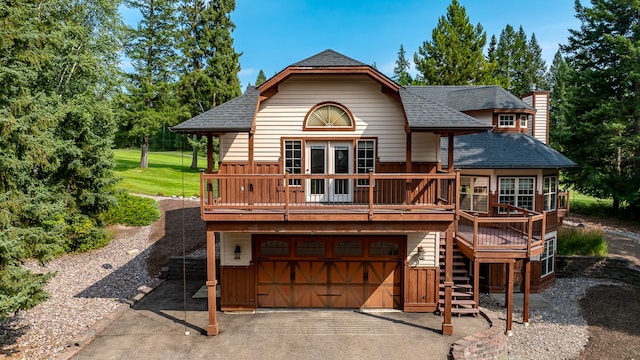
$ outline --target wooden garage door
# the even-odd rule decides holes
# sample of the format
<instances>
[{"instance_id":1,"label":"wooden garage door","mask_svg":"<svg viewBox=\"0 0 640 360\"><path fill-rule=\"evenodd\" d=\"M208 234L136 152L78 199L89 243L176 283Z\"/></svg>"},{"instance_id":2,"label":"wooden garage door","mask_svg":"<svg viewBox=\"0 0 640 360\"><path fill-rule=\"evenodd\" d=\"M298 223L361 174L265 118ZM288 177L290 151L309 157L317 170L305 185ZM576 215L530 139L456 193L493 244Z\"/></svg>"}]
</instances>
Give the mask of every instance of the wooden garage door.
<instances>
[{"instance_id":1,"label":"wooden garage door","mask_svg":"<svg viewBox=\"0 0 640 360\"><path fill-rule=\"evenodd\" d=\"M307 237L302 238L288 236L284 237L261 237L256 240L257 268L257 277L258 307L331 308L401 308L401 303L401 247L404 243L404 237L356 237L342 238L320 237Z\"/></svg>"}]
</instances>

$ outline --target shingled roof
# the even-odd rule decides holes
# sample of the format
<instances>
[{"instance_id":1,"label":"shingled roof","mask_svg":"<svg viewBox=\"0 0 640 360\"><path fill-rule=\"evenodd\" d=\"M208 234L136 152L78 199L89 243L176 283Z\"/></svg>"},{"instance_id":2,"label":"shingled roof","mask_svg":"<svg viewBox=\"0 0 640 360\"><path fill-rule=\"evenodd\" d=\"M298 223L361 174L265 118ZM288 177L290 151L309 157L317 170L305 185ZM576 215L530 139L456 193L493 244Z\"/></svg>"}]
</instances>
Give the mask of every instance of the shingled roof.
<instances>
[{"instance_id":1,"label":"shingled roof","mask_svg":"<svg viewBox=\"0 0 640 360\"><path fill-rule=\"evenodd\" d=\"M551 147L524 133L510 132L484 132L482 133L472 134L454 137L454 163L456 168L467 169L481 169L492 168L513 169L550 168L555 169L573 167L578 165ZM447 166L446 162L448 158L447 142L444 137L441 142L441 154L443 161L443 167Z\"/></svg>"},{"instance_id":2,"label":"shingled roof","mask_svg":"<svg viewBox=\"0 0 640 360\"><path fill-rule=\"evenodd\" d=\"M444 104L458 111L482 110L499 109L521 109L535 111L535 108L523 102L522 100L501 87L494 85L488 86L412 86L411 91L417 94L421 94L424 97Z\"/></svg>"},{"instance_id":3,"label":"shingled roof","mask_svg":"<svg viewBox=\"0 0 640 360\"><path fill-rule=\"evenodd\" d=\"M368 65L348 57L330 49L327 49L317 54L305 59L295 63L289 66L296 67L339 67L362 66L368 66Z\"/></svg>"},{"instance_id":4,"label":"shingled roof","mask_svg":"<svg viewBox=\"0 0 640 360\"><path fill-rule=\"evenodd\" d=\"M229 131L240 132L247 132L251 130L260 92L257 88L251 86L246 89L245 93L240 96L222 104L194 117L171 128L172 131L182 133L197 133L215 131L225 132Z\"/></svg>"},{"instance_id":5,"label":"shingled roof","mask_svg":"<svg viewBox=\"0 0 640 360\"><path fill-rule=\"evenodd\" d=\"M416 91L416 87L405 87L400 89L400 95L409 126L412 130L433 131L444 131L449 130L458 131L462 130L473 131L479 131L491 129L492 125L474 118L458 111L441 102L436 101L426 96L422 91Z\"/></svg>"}]
</instances>

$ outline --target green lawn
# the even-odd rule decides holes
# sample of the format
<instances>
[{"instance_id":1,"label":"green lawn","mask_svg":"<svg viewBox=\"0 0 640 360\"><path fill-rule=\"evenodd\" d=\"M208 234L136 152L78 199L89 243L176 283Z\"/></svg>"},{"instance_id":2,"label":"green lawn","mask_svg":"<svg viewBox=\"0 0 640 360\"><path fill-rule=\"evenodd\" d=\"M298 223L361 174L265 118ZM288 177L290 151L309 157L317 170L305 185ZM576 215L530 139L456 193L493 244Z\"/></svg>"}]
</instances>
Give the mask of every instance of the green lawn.
<instances>
[{"instance_id":1,"label":"green lawn","mask_svg":"<svg viewBox=\"0 0 640 360\"><path fill-rule=\"evenodd\" d=\"M118 185L118 188L124 189L130 193L171 196L175 195L182 196L184 184L184 195L188 197L195 195L199 196L200 186L199 171L190 168L191 162L191 152L154 152L149 152L148 159L148 169L139 169L140 149L115 149L114 153L117 164L115 171L116 175L122 179ZM206 158L198 157L198 168L206 168Z\"/></svg>"}]
</instances>

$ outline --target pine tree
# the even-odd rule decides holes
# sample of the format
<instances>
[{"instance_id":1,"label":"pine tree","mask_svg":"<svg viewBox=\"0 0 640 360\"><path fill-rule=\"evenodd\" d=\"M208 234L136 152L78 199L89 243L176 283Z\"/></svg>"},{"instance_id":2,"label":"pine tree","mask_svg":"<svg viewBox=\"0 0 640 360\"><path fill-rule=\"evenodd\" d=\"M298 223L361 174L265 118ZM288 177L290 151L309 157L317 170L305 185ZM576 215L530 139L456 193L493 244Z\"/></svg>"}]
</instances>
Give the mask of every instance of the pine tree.
<instances>
[{"instance_id":1,"label":"pine tree","mask_svg":"<svg viewBox=\"0 0 640 360\"><path fill-rule=\"evenodd\" d=\"M207 11L202 16L204 21L210 26L211 30L205 38L210 45L205 53L206 61L206 66L204 71L212 81L214 91L214 105L223 103L241 95L240 82L238 76L240 70L239 59L241 54L236 52L234 48L232 33L235 29L235 25L232 21L230 15L235 8L235 0L218 0L216 1L210 1L207 5Z\"/></svg>"},{"instance_id":2,"label":"pine tree","mask_svg":"<svg viewBox=\"0 0 640 360\"><path fill-rule=\"evenodd\" d=\"M491 82L492 67L483 54L483 50L486 43L486 35L479 22L475 27L470 24L465 8L459 4L457 0L453 0L447 8L447 14L439 18L437 27L432 31L432 41L425 41L414 56L414 63L419 74L419 82L431 85L457 85L486 84Z\"/></svg>"},{"instance_id":3,"label":"pine tree","mask_svg":"<svg viewBox=\"0 0 640 360\"><path fill-rule=\"evenodd\" d=\"M562 143L562 139L568 135L566 132L567 110L567 98L569 90L568 78L570 70L559 50L555 55L547 76L546 82L550 85L550 109L549 113L550 119L549 123L550 145L561 152L565 153Z\"/></svg>"},{"instance_id":4,"label":"pine tree","mask_svg":"<svg viewBox=\"0 0 640 360\"><path fill-rule=\"evenodd\" d=\"M533 33L527 45L527 53L526 58L524 79L523 83L528 84L530 88L535 86L535 89L539 89L548 90L550 86L546 79L547 72L546 63L542 57L542 50L538 43L534 33ZM523 95L528 91L523 87L524 92L520 93Z\"/></svg>"},{"instance_id":5,"label":"pine tree","mask_svg":"<svg viewBox=\"0 0 640 360\"><path fill-rule=\"evenodd\" d=\"M130 127L130 136L141 140L141 152L140 167L145 169L148 165L148 153L150 137L162 128L163 124L171 124L180 119L179 114L181 110L177 105L173 91L173 82L175 82L177 61L174 45L176 37L177 18L175 18L176 10L173 0L128 0L127 5L140 11L142 18L136 29L128 28L129 36L126 54L132 61L134 72L129 76L128 97L126 101L126 118Z\"/></svg>"},{"instance_id":6,"label":"pine tree","mask_svg":"<svg viewBox=\"0 0 640 360\"><path fill-rule=\"evenodd\" d=\"M412 85L413 80L409 73L410 65L409 60L405 56L405 51L401 43L398 53L398 58L396 61L392 78L395 81L402 86Z\"/></svg>"},{"instance_id":7,"label":"pine tree","mask_svg":"<svg viewBox=\"0 0 640 360\"><path fill-rule=\"evenodd\" d=\"M562 139L562 146L568 156L581 166L567 172L567 178L579 192L602 198L611 197L616 210L628 203L636 213L640 205L640 127L640 63L637 56L640 52L640 5L639 1L591 0L591 8L587 8L576 2L576 16L581 22L580 29L571 29L568 44L561 48L567 55L566 60L571 70L569 80L572 85L568 97L567 136Z\"/></svg>"},{"instance_id":8,"label":"pine tree","mask_svg":"<svg viewBox=\"0 0 640 360\"><path fill-rule=\"evenodd\" d=\"M18 310L28 308L47 297L42 287L51 275L34 275L19 265L23 258L33 258L45 261L64 251L83 250L103 243L107 240L106 233L99 226L98 214L113 201L111 190L114 183L111 143L113 136L115 118L111 100L118 87L121 20L118 11L118 2L109 0L79 2L64 0L55 0L40 3L22 0L12 0L0 4L0 13L3 20L3 40L0 44L0 74L11 74L0 78L0 202L0 320Z\"/></svg>"},{"instance_id":9,"label":"pine tree","mask_svg":"<svg viewBox=\"0 0 640 360\"><path fill-rule=\"evenodd\" d=\"M267 79L265 74L261 68L257 76L255 86L257 87L263 84Z\"/></svg>"}]
</instances>

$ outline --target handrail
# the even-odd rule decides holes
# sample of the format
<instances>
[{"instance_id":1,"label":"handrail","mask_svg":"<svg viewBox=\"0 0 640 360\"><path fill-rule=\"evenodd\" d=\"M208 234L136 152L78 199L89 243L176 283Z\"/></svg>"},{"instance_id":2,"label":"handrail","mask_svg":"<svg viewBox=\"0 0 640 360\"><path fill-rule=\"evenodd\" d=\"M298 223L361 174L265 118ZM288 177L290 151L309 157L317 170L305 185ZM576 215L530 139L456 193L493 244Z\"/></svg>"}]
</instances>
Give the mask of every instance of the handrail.
<instances>
[{"instance_id":1,"label":"handrail","mask_svg":"<svg viewBox=\"0 0 640 360\"><path fill-rule=\"evenodd\" d=\"M496 216L481 216L461 210L458 212L459 218L457 236L473 247L474 255L477 255L479 251L487 251L503 249L526 252L529 257L533 248L544 244L546 225L546 214L515 207L507 204L498 204L494 207L507 209L507 211Z\"/></svg>"},{"instance_id":2,"label":"handrail","mask_svg":"<svg viewBox=\"0 0 640 360\"><path fill-rule=\"evenodd\" d=\"M346 209L361 208L367 211L371 217L376 209L440 209L455 210L456 202L454 198L457 174L441 173L370 173L363 174L201 174L201 207L203 214L218 208L255 210L264 209L279 209L285 212L285 220L292 210L334 207ZM313 196L314 186L324 187L322 193L329 193L330 188L336 195ZM334 185L341 190L334 190Z\"/></svg>"}]
</instances>

